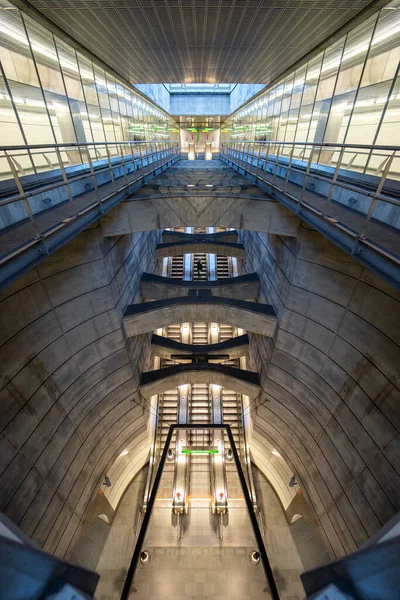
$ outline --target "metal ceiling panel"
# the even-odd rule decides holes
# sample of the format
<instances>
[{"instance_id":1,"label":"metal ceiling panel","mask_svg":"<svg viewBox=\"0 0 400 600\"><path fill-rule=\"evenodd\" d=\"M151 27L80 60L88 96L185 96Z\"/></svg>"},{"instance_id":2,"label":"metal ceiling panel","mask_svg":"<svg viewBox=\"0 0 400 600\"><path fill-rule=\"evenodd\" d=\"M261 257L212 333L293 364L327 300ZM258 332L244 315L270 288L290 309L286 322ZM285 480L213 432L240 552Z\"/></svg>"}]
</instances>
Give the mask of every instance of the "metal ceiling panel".
<instances>
[{"instance_id":1,"label":"metal ceiling panel","mask_svg":"<svg viewBox=\"0 0 400 600\"><path fill-rule=\"evenodd\" d=\"M133 83L175 83L184 82L267 83L271 81L371 4L370 0L132 0L30 0L29 3L112 68Z\"/></svg>"}]
</instances>

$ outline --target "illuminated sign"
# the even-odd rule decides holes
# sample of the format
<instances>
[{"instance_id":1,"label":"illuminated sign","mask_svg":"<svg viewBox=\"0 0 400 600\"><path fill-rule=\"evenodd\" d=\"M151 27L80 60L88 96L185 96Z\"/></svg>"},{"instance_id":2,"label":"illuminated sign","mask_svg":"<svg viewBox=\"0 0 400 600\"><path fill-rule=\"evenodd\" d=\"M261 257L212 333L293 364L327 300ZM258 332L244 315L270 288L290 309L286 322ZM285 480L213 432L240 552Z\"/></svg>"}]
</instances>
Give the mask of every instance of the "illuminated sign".
<instances>
[{"instance_id":1,"label":"illuminated sign","mask_svg":"<svg viewBox=\"0 0 400 600\"><path fill-rule=\"evenodd\" d=\"M182 449L182 453L185 454L216 454L218 453L218 449L214 448L200 448L202 449L196 448L184 448L186 449Z\"/></svg>"}]
</instances>

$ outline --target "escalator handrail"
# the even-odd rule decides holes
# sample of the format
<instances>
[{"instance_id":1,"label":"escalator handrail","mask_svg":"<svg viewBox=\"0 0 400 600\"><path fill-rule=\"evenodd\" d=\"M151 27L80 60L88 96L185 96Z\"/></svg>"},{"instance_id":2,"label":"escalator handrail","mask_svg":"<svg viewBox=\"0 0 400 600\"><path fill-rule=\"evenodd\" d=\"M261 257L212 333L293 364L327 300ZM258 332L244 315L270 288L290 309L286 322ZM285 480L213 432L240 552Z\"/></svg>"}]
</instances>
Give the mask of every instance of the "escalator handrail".
<instances>
[{"instance_id":1,"label":"escalator handrail","mask_svg":"<svg viewBox=\"0 0 400 600\"><path fill-rule=\"evenodd\" d=\"M252 502L249 493L232 432L229 424L206 424L202 423L198 424L171 424L168 433L161 458L158 467L146 512L144 516L130 564L126 577L120 600L128 600L130 594L130 590L135 574L155 502L167 455L174 431L181 429L225 429L227 433L232 450L250 519L267 580L269 584L272 600L279 600L279 595L276 584L262 536Z\"/></svg>"}]
</instances>

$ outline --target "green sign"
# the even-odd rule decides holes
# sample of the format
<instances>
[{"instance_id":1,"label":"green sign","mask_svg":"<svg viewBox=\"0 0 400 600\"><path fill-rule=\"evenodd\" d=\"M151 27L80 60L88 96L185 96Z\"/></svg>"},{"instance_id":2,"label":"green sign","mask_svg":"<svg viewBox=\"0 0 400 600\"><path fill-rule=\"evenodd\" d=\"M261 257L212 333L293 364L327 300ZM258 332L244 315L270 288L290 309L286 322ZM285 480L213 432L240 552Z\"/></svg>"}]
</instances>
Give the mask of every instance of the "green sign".
<instances>
[{"instance_id":1,"label":"green sign","mask_svg":"<svg viewBox=\"0 0 400 600\"><path fill-rule=\"evenodd\" d=\"M191 449L187 448L189 449L182 449L182 453L185 454L216 454L218 453L218 449Z\"/></svg>"}]
</instances>

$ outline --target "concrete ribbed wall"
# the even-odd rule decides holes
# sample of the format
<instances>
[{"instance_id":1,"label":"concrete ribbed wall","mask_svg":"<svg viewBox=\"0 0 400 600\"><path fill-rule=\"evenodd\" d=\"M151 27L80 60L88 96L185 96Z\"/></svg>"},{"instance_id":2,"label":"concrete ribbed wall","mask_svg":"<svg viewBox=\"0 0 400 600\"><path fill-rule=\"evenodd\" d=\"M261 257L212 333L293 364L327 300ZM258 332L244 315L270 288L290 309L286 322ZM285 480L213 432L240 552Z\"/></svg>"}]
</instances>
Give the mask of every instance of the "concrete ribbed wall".
<instances>
[{"instance_id":1,"label":"concrete ribbed wall","mask_svg":"<svg viewBox=\"0 0 400 600\"><path fill-rule=\"evenodd\" d=\"M312 229L303 225L296 240L252 232L241 232L240 241L244 243L247 255L246 271L257 271L262 281L262 299L272 302L279 318L279 326L274 340L267 341L256 335L252 335L251 350L253 364L259 371L269 402L259 407L254 418L253 456L260 469L269 461L266 451L272 447L279 452L297 476L309 501L326 544L337 557L353 551L362 544L400 509L400 446L399 442L400 408L399 378L400 368L400 294ZM278 479L281 485L288 474L283 466Z\"/></svg>"},{"instance_id":2,"label":"concrete ribbed wall","mask_svg":"<svg viewBox=\"0 0 400 600\"><path fill-rule=\"evenodd\" d=\"M143 271L151 269L158 232L140 233L113 239L103 239L99 226L94 225L0 294L0 428L0 508L26 533L47 551L63 556L77 539L85 512L108 470L112 471L112 488L106 491L112 502L121 495L122 489L142 466L148 451L147 412L135 403L138 380L149 354L149 340L146 335L126 340L121 327L122 312L128 304L138 298L139 280ZM133 451L121 461L117 458L128 445Z\"/></svg>"}]
</instances>

